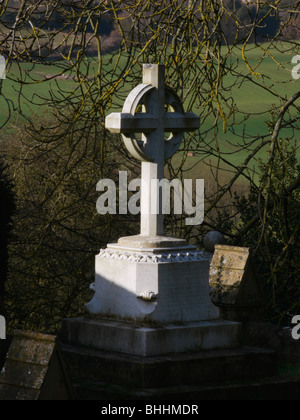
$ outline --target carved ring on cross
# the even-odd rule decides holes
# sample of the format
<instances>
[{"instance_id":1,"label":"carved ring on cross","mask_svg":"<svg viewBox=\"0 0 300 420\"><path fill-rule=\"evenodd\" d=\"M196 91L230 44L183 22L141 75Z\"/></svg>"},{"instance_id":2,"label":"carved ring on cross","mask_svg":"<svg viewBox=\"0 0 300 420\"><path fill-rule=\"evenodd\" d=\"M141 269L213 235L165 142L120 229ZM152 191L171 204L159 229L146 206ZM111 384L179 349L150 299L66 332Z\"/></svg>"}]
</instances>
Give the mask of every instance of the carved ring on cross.
<instances>
[{"instance_id":1,"label":"carved ring on cross","mask_svg":"<svg viewBox=\"0 0 300 420\"><path fill-rule=\"evenodd\" d=\"M149 137L150 133L154 131L157 127L159 118L162 118L165 135L164 146L164 158L166 160L173 156L179 148L183 138L185 131L193 131L199 127L199 117L192 113L185 113L180 99L171 87L165 86L165 90L164 94L165 100L165 112L163 116L158 116L151 112L155 98L155 87L150 84L140 84L130 92L125 102L121 113L113 113L108 116L106 122L106 126L112 132L121 133L126 147L130 154L135 158L141 161L152 162L156 160L157 152ZM140 138L136 134L142 134ZM171 108L171 112L167 111Z\"/></svg>"},{"instance_id":2,"label":"carved ring on cross","mask_svg":"<svg viewBox=\"0 0 300 420\"><path fill-rule=\"evenodd\" d=\"M141 84L134 89L128 97L124 104L122 112L135 115L138 108L142 106L144 112L138 115L143 119L143 114L147 115L148 104L151 100L151 94L155 88L151 85ZM122 134L125 145L128 151L137 159L143 161L152 161L154 158L155 151L152 151L151 144L147 144L144 135L141 140L137 138L136 133L132 132ZM172 131L171 123L169 127L165 126L165 131L170 133L169 137L165 138L164 151L164 155L165 161L174 155L180 146L184 135L184 131L178 131L174 126ZM165 105L171 107L173 112L169 113L169 119L173 118L174 119L184 114L182 103L176 93L170 88L166 86L165 89ZM149 118L145 117L149 120L148 129L146 128L142 131L145 133L149 130L155 127L155 121L151 121L151 117ZM165 118L165 123L169 122ZM170 114L173 114L172 118Z\"/></svg>"}]
</instances>

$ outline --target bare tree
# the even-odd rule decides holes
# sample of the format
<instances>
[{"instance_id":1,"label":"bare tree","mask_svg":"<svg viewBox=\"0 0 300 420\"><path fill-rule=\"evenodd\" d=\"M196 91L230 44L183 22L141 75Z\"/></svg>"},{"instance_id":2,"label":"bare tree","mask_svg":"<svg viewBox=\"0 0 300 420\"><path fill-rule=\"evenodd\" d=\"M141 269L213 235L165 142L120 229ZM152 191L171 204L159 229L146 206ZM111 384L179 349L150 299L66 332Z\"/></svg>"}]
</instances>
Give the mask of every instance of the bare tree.
<instances>
[{"instance_id":1,"label":"bare tree","mask_svg":"<svg viewBox=\"0 0 300 420\"><path fill-rule=\"evenodd\" d=\"M198 244L207 230L218 228L232 243L251 244L258 256L265 255L260 252L263 242L265 253L270 247L266 238L270 233L269 208L277 209L277 198L299 205L295 192L299 185L295 174L281 192L272 190L274 176L279 172L275 162L281 151L279 129L289 128L295 138L299 128L297 95L288 101L276 76L276 69L290 69L291 58L297 53L297 41L291 29L299 14L300 2L281 0L247 2L220 0L198 1L176 0L140 1L123 0L14 1L2 0L0 4L0 52L7 59L7 79L0 82L1 104L5 117L1 122L6 141L3 146L15 180L19 203L19 212L15 219L15 239L10 246L10 308L14 307L14 300L21 301L24 312L12 310L12 325L18 325L20 321L47 329L56 328L62 316L72 314L80 307L93 272L93 256L98 248L124 231L131 232L136 225L118 217L101 218L95 214L95 187L100 178L109 175L116 177L118 168L125 168L137 174L137 166L127 155L119 138L109 136L104 127L105 115L120 108L129 91L140 81L142 64L146 62L165 63L167 81L179 94L187 111L192 110L201 117L201 129L185 140L178 155L165 165L169 176L183 178L205 174L207 195L205 223L199 227L186 227L181 219L169 218L167 229ZM235 98L237 85L243 93L260 92L270 100L264 111L250 111ZM266 131L249 129L256 113L265 114L267 122ZM291 234L283 245L291 248L297 227L289 219L285 210L287 231ZM268 277L275 281L271 274L283 259L277 254L269 259ZM261 70L267 59L272 65L275 73L267 74ZM256 212L247 221L244 217L250 207ZM41 292L34 301L29 297L33 290ZM253 207L248 203L250 191Z\"/></svg>"}]
</instances>

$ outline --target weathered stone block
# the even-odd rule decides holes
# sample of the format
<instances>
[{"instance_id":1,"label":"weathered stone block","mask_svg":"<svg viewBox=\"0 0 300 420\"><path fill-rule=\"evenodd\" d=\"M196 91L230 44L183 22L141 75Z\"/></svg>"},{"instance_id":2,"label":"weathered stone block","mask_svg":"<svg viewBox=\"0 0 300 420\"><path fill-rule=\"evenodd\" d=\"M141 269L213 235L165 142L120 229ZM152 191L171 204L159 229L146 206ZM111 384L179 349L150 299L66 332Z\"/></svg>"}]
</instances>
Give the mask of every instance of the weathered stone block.
<instances>
[{"instance_id":1,"label":"weathered stone block","mask_svg":"<svg viewBox=\"0 0 300 420\"><path fill-rule=\"evenodd\" d=\"M6 361L0 375L0 400L68 400L73 399L72 392L64 367L63 362L55 336L48 335L23 331L16 331L7 355Z\"/></svg>"},{"instance_id":2,"label":"weathered stone block","mask_svg":"<svg viewBox=\"0 0 300 420\"><path fill-rule=\"evenodd\" d=\"M224 317L232 320L255 319L261 313L257 310L261 309L264 303L264 294L253 264L249 247L245 248L222 245L216 245L215 250L210 267L210 272L211 298L214 304L218 306L222 311Z\"/></svg>"}]
</instances>

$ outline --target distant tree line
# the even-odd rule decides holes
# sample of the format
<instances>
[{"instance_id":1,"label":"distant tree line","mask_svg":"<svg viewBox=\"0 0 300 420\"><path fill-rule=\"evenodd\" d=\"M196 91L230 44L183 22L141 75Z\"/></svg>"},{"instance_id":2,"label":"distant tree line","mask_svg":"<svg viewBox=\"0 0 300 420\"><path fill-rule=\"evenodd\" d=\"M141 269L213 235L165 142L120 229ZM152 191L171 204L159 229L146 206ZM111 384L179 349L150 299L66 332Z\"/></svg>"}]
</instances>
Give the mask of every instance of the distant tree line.
<instances>
[{"instance_id":1,"label":"distant tree line","mask_svg":"<svg viewBox=\"0 0 300 420\"><path fill-rule=\"evenodd\" d=\"M281 21L281 16L272 6L272 2L265 2L265 4L257 10L257 5L253 2L248 4L240 0L227 0L225 1L227 8L234 14L234 18L223 17L223 21L222 28L226 38L226 42L232 43L236 42L236 37L238 38L238 42L242 42L246 34L249 34L248 28L252 26L253 30L249 38L249 42L262 42L274 38L280 29Z\"/></svg>"},{"instance_id":2,"label":"distant tree line","mask_svg":"<svg viewBox=\"0 0 300 420\"><path fill-rule=\"evenodd\" d=\"M102 0L84 2L74 1L63 3L58 7L50 3L47 7L43 4L34 8L30 15L30 19L24 17L22 24L24 29L30 30L35 27L50 33L64 32L68 33L73 32L79 35L86 34L92 34L111 39L107 42L108 50L119 48L122 42L122 31L126 35L126 27L130 27L130 13L121 7L116 11L113 0L111 6L108 0L105 13L91 13ZM219 37L223 44L234 44L243 43L246 36L248 43L261 42L272 39L279 33L283 37L296 40L300 38L299 27L299 19L298 15L289 16L287 25L287 12L278 12L277 6L274 6L275 1L260 2L259 8L255 2L245 2L241 0L214 0L227 10L221 17L220 25L214 36ZM1 24L9 28L15 21L20 6L17 2L12 1L8 7L2 11ZM59 52L53 51L44 44L42 50L42 58L60 57ZM83 9L87 10L88 6L92 9L90 15L78 21L74 20L72 16L80 15ZM135 36L138 41L148 36L147 30L143 35L140 31L141 21ZM125 21L116 31L116 14ZM201 38L205 36L202 25L199 25L197 37ZM155 30L157 17L151 15L151 24ZM90 44L89 48L90 54L97 54L96 48ZM60 44L60 53L69 49ZM75 47L71 54L76 55L80 49ZM175 0L169 0L170 8ZM145 14L140 21L147 19ZM38 52L31 54L36 57ZM189 3L189 0L184 3Z\"/></svg>"}]
</instances>

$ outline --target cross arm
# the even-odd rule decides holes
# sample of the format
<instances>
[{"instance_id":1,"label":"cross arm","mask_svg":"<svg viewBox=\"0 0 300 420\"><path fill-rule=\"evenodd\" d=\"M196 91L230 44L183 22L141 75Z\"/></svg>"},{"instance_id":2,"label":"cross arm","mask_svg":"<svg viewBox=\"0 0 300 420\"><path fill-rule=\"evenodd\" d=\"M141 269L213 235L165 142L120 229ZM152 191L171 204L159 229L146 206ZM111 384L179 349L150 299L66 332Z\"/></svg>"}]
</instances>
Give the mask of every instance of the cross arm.
<instances>
[{"instance_id":1,"label":"cross arm","mask_svg":"<svg viewBox=\"0 0 300 420\"><path fill-rule=\"evenodd\" d=\"M134 132L134 133L149 132L155 129L156 118L150 114L142 113L136 113L135 115L123 113L112 113L106 117L105 125L107 129L113 133L117 133L128 134Z\"/></svg>"},{"instance_id":2,"label":"cross arm","mask_svg":"<svg viewBox=\"0 0 300 420\"><path fill-rule=\"evenodd\" d=\"M170 112L165 114L164 121L165 131L174 133L177 132L189 132L194 131L200 128L200 118L193 113L185 113L183 114L175 112Z\"/></svg>"},{"instance_id":3,"label":"cross arm","mask_svg":"<svg viewBox=\"0 0 300 420\"><path fill-rule=\"evenodd\" d=\"M135 133L146 133L155 130L157 123L157 119L152 114L146 113L136 113L135 115L124 113L112 113L106 117L105 125L107 129L113 133L120 133L124 134ZM200 118L193 113L188 113L168 112L163 116L164 131L173 133L180 132L190 132L200 128Z\"/></svg>"}]
</instances>

